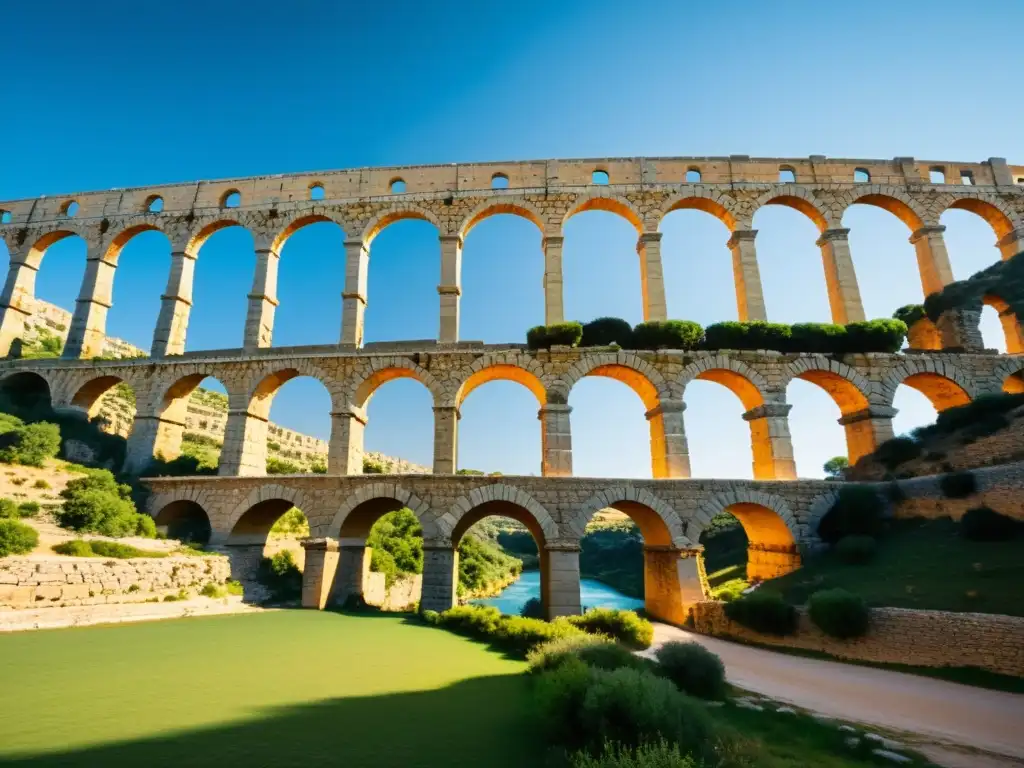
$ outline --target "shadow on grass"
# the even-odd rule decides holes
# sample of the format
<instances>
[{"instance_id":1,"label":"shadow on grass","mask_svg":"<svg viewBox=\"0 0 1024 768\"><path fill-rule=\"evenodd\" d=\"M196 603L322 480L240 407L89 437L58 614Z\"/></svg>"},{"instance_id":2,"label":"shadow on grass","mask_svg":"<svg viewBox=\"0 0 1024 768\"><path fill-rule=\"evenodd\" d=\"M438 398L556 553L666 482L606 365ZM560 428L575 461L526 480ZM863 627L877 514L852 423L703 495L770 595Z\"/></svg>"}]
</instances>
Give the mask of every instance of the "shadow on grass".
<instances>
[{"instance_id":1,"label":"shadow on grass","mask_svg":"<svg viewBox=\"0 0 1024 768\"><path fill-rule=\"evenodd\" d=\"M541 764L544 751L534 718L530 717L528 682L523 674L473 678L438 690L328 700L254 713L253 719L197 730L164 734L141 740L100 745L75 750L0 759L0 765L73 768L77 766L218 766L355 766L359 768L507 767ZM124 717L149 717L159 721L159 703L155 700L152 712L125 712ZM59 742L60 734L54 732L54 742ZM173 696L173 690L158 695Z\"/></svg>"}]
</instances>

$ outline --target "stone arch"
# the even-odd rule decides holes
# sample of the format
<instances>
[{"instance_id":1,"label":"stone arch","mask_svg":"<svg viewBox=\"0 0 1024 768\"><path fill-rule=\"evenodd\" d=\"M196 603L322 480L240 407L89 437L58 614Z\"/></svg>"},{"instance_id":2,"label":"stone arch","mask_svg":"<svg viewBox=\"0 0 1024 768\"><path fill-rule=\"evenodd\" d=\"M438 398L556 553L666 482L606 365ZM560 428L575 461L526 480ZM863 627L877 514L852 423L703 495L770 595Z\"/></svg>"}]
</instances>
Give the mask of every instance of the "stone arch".
<instances>
[{"instance_id":1,"label":"stone arch","mask_svg":"<svg viewBox=\"0 0 1024 768\"><path fill-rule=\"evenodd\" d=\"M102 374L90 378L79 386L71 398L71 405L82 410L91 418L97 415L100 400L106 393L119 384L124 383L131 387L131 383L120 376L111 374Z\"/></svg>"},{"instance_id":2,"label":"stone arch","mask_svg":"<svg viewBox=\"0 0 1024 768\"><path fill-rule=\"evenodd\" d=\"M550 393L551 397L560 396L565 398L563 402L567 402L572 388L583 378L590 375L603 376L621 381L635 391L649 410L658 406L663 399L678 399L683 391L666 380L656 368L635 353L621 351L617 353L598 353L585 355L571 366L565 374L552 384Z\"/></svg>"},{"instance_id":3,"label":"stone arch","mask_svg":"<svg viewBox=\"0 0 1024 768\"><path fill-rule=\"evenodd\" d=\"M952 362L922 361L910 358L896 366L887 373L882 384L884 404L891 406L898 386L903 383L916 389L926 396L938 411L968 403L975 397L975 389L973 384Z\"/></svg>"},{"instance_id":4,"label":"stone arch","mask_svg":"<svg viewBox=\"0 0 1024 768\"><path fill-rule=\"evenodd\" d=\"M492 515L507 515L509 506L515 506L526 512L529 520L522 520L537 539L539 531L538 549L543 549L544 545L561 539L560 528L548 511L527 492L503 483L495 483L481 486L458 498L437 521L437 530L439 535L457 545L458 540L468 527L477 521L473 513L483 508L484 514L480 515L479 519Z\"/></svg>"},{"instance_id":5,"label":"stone arch","mask_svg":"<svg viewBox=\"0 0 1024 768\"><path fill-rule=\"evenodd\" d=\"M873 389L870 381L854 368L844 363L821 356L802 356L785 366L781 388L785 389L793 379L801 379L816 384L828 393L839 408L844 416L867 408Z\"/></svg>"},{"instance_id":6,"label":"stone arch","mask_svg":"<svg viewBox=\"0 0 1024 768\"><path fill-rule=\"evenodd\" d=\"M635 205L625 198L609 195L595 194L578 197L570 207L562 219L562 230L571 217L580 213L591 210L599 210L617 214L631 223L640 235L644 233L644 218Z\"/></svg>"},{"instance_id":7,"label":"stone arch","mask_svg":"<svg viewBox=\"0 0 1024 768\"><path fill-rule=\"evenodd\" d=\"M988 293L982 297L981 302L982 306L990 306L997 312L1004 335L1007 354L1017 354L1024 353L1024 332L1019 315L1015 313L1009 303L996 294Z\"/></svg>"},{"instance_id":8,"label":"stone arch","mask_svg":"<svg viewBox=\"0 0 1024 768\"><path fill-rule=\"evenodd\" d=\"M996 391L1017 394L1024 394L1024 356L1002 360L996 367L993 374Z\"/></svg>"},{"instance_id":9,"label":"stone arch","mask_svg":"<svg viewBox=\"0 0 1024 768\"><path fill-rule=\"evenodd\" d=\"M333 410L339 407L335 391L332 387L333 379L310 360L300 358L292 361L283 361L270 370L265 369L257 373L255 386L251 382L247 388L246 405L249 413L264 419L268 418L273 399L282 386L292 379L300 377L311 377L321 383L331 396Z\"/></svg>"},{"instance_id":10,"label":"stone arch","mask_svg":"<svg viewBox=\"0 0 1024 768\"><path fill-rule=\"evenodd\" d=\"M737 488L716 495L699 503L696 515L688 522L687 533L691 539L698 540L706 527L716 515L725 512L733 515L743 527L748 539L748 553L747 574L749 579L757 581L782 575L798 568L800 564L799 543L803 538L801 527L793 511L786 500L775 494L744 488Z\"/></svg>"},{"instance_id":11,"label":"stone arch","mask_svg":"<svg viewBox=\"0 0 1024 768\"><path fill-rule=\"evenodd\" d=\"M345 234L346 228L346 222L322 206L317 206L310 210L296 212L287 218L284 224L272 241L271 250L280 253L288 239L299 230L306 226L317 223L326 222L335 223Z\"/></svg>"},{"instance_id":12,"label":"stone arch","mask_svg":"<svg viewBox=\"0 0 1024 768\"><path fill-rule=\"evenodd\" d=\"M170 242L170 238L157 222L158 216L152 215L151 216L133 217L137 221L140 217L144 220L123 228L112 237L106 249L105 256L106 260L117 266L123 248L136 236L147 231L154 231L161 232Z\"/></svg>"},{"instance_id":13,"label":"stone arch","mask_svg":"<svg viewBox=\"0 0 1024 768\"><path fill-rule=\"evenodd\" d=\"M686 525L677 512L667 503L646 489L629 486L615 486L601 490L576 510L568 524L569 530L576 538L582 538L587 525L597 512L609 507L623 512L630 516L640 529L646 544L654 546L670 546L682 549L694 546L695 541L686 535Z\"/></svg>"},{"instance_id":14,"label":"stone arch","mask_svg":"<svg viewBox=\"0 0 1024 768\"><path fill-rule=\"evenodd\" d=\"M692 192L684 193L670 196L662 205L655 228L657 228L667 215L673 211L687 209L700 210L717 218L731 231L736 230L742 214L732 197L702 185L696 185Z\"/></svg>"},{"instance_id":15,"label":"stone arch","mask_svg":"<svg viewBox=\"0 0 1024 768\"><path fill-rule=\"evenodd\" d=\"M168 537L203 542L220 539L214 532L214 518L210 513L211 501L204 489L179 488L153 495L147 502L147 509L158 527L166 527Z\"/></svg>"},{"instance_id":16,"label":"stone arch","mask_svg":"<svg viewBox=\"0 0 1024 768\"><path fill-rule=\"evenodd\" d=\"M384 514L406 507L414 513L422 526L424 539L436 539L440 535L438 522L425 501L395 482L378 482L361 486L345 499L325 530L318 531L314 534L338 539L345 538L347 533L365 538L362 530L368 531L373 522Z\"/></svg>"},{"instance_id":17,"label":"stone arch","mask_svg":"<svg viewBox=\"0 0 1024 768\"><path fill-rule=\"evenodd\" d=\"M372 241L384 228L398 221L406 219L417 219L426 221L434 225L440 233L445 231L441 222L435 214L427 208L412 204L404 203L399 206L390 208L380 212L367 223L361 233L361 238L365 247L369 248Z\"/></svg>"},{"instance_id":18,"label":"stone arch","mask_svg":"<svg viewBox=\"0 0 1024 768\"><path fill-rule=\"evenodd\" d=\"M751 216L751 228L753 219L759 209L767 205L781 205L792 208L807 216L822 232L835 226L830 210L823 209L819 201L808 191L803 186L788 184L776 187L764 193L754 201Z\"/></svg>"},{"instance_id":19,"label":"stone arch","mask_svg":"<svg viewBox=\"0 0 1024 768\"><path fill-rule=\"evenodd\" d=\"M750 410L764 404L769 385L762 375L746 363L723 354L717 354L696 359L684 369L679 378L681 392L685 392L685 388L692 380L701 380L712 381L726 387L740 399L746 409Z\"/></svg>"},{"instance_id":20,"label":"stone arch","mask_svg":"<svg viewBox=\"0 0 1024 768\"><path fill-rule=\"evenodd\" d=\"M513 381L527 388L537 398L539 406L544 406L548 401L548 378L543 369L543 365L532 356L501 353L485 355L475 360L461 379L455 392L450 396L451 400L446 396L444 404L460 407L468 395L478 387L490 381L499 380Z\"/></svg>"},{"instance_id":21,"label":"stone arch","mask_svg":"<svg viewBox=\"0 0 1024 768\"><path fill-rule=\"evenodd\" d=\"M61 385L59 373L45 370L8 370L0 373L0 390L7 398L11 399L16 407L32 410L37 408L45 409L62 404L64 399L71 395L62 396L64 389Z\"/></svg>"},{"instance_id":22,"label":"stone arch","mask_svg":"<svg viewBox=\"0 0 1024 768\"><path fill-rule=\"evenodd\" d=\"M851 189L845 197L847 201L846 207L858 204L864 204L878 207L891 213L901 220L913 233L930 223L929 217L912 198L894 187L886 185L858 184L855 188ZM838 218L841 221L845 208Z\"/></svg>"},{"instance_id":23,"label":"stone arch","mask_svg":"<svg viewBox=\"0 0 1024 768\"><path fill-rule=\"evenodd\" d=\"M410 360L402 358L393 358L388 360L387 366L373 369L364 375L353 380L345 392L345 399L347 403L358 408L364 408L371 397L381 385L389 381L400 378L412 378L424 385L430 392L435 404L440 404L444 397L441 385L430 372Z\"/></svg>"},{"instance_id":24,"label":"stone arch","mask_svg":"<svg viewBox=\"0 0 1024 768\"><path fill-rule=\"evenodd\" d=\"M269 533L270 528L277 519L292 506L302 509L304 513L308 512L305 494L301 490L274 483L254 487L246 498L234 506L224 519L224 533L228 535L227 544L264 544ZM246 518L254 510L258 511L255 517ZM280 502L276 507L274 502Z\"/></svg>"},{"instance_id":25,"label":"stone arch","mask_svg":"<svg viewBox=\"0 0 1024 768\"><path fill-rule=\"evenodd\" d=\"M989 224L998 240L1022 225L1020 217L1006 204L994 196L979 192L972 194L947 195L943 211L953 209L966 210L979 216Z\"/></svg>"},{"instance_id":26,"label":"stone arch","mask_svg":"<svg viewBox=\"0 0 1024 768\"><path fill-rule=\"evenodd\" d=\"M48 232L38 234L25 253L24 263L36 270L40 268L45 252L53 245L70 237L79 237L88 242L88 236L85 232L73 227L61 227ZM11 254L12 260L15 252L12 248Z\"/></svg>"},{"instance_id":27,"label":"stone arch","mask_svg":"<svg viewBox=\"0 0 1024 768\"><path fill-rule=\"evenodd\" d=\"M187 241L186 251L191 257L196 258L207 240L215 233L223 229L236 226L248 229L240 217L236 218L229 215L224 215L200 224L198 228Z\"/></svg>"},{"instance_id":28,"label":"stone arch","mask_svg":"<svg viewBox=\"0 0 1024 768\"><path fill-rule=\"evenodd\" d=\"M458 228L458 233L462 238L466 237L473 228L484 220L494 215L508 214L517 216L535 224L543 237L545 230L545 216L531 203L522 199L514 199L496 198L484 201L475 208L463 219Z\"/></svg>"}]
</instances>

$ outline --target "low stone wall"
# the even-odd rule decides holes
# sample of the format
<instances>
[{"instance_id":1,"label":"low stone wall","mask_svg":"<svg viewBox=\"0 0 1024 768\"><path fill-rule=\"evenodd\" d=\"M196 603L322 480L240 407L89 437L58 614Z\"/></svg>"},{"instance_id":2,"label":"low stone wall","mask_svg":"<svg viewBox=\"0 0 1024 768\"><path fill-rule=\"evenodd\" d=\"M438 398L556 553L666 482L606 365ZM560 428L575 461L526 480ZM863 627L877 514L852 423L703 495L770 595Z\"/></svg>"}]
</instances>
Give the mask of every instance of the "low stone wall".
<instances>
[{"instance_id":1,"label":"low stone wall","mask_svg":"<svg viewBox=\"0 0 1024 768\"><path fill-rule=\"evenodd\" d=\"M118 560L95 558L51 558L11 557L0 560L0 610L13 609L94 605L109 603L136 602L177 593L183 589L193 594L210 582L223 583L232 576L227 557L194 557L140 558Z\"/></svg>"},{"instance_id":2,"label":"low stone wall","mask_svg":"<svg viewBox=\"0 0 1024 768\"><path fill-rule=\"evenodd\" d=\"M1024 521L1024 499L1021 494L1024 489L1024 461L1004 465L971 470L975 477L977 492L969 497L962 499L945 498L941 488L941 474L897 481L906 499L894 505L894 515L899 518L923 517L932 519L949 517L958 520L967 510L984 505L1008 516Z\"/></svg>"},{"instance_id":3,"label":"low stone wall","mask_svg":"<svg viewBox=\"0 0 1024 768\"><path fill-rule=\"evenodd\" d=\"M703 602L695 605L693 611L695 630L702 634L762 644L823 652L841 659L935 667L975 667L1003 674L1024 677L1024 618L974 613L959 613L892 608L872 609L870 629L864 637L851 640L840 640L827 636L811 622L805 610L800 610L798 630L793 636L780 637L758 633L729 620L724 613L724 602Z\"/></svg>"}]
</instances>

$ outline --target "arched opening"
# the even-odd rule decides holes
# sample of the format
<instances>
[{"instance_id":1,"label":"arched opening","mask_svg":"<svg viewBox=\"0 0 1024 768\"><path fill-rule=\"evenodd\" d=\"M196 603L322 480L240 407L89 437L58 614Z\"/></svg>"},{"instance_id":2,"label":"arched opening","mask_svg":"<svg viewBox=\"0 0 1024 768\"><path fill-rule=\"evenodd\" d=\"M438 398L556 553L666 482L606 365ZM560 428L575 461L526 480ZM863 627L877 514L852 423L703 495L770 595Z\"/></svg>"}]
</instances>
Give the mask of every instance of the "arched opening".
<instances>
[{"instance_id":1,"label":"arched opening","mask_svg":"<svg viewBox=\"0 0 1024 768\"><path fill-rule=\"evenodd\" d=\"M563 271L565 319L585 322L603 316L621 317L633 325L644 320L641 275L637 254L638 222L630 222L620 204L608 198L597 198L589 202L595 205L574 215L564 224Z\"/></svg>"},{"instance_id":2,"label":"arched opening","mask_svg":"<svg viewBox=\"0 0 1024 768\"><path fill-rule=\"evenodd\" d=\"M279 252L277 296L279 303L275 311L272 346L280 347L337 343L340 323L345 276L344 242L346 233L335 222L312 217L304 222L296 222L287 234Z\"/></svg>"},{"instance_id":3,"label":"arched opening","mask_svg":"<svg viewBox=\"0 0 1024 768\"><path fill-rule=\"evenodd\" d=\"M367 303L365 317L365 338L367 342L380 341L409 340L426 336L425 329L436 328L439 309L437 288L440 270L440 249L438 229L431 222L411 217L392 219L372 239L368 271Z\"/></svg>"},{"instance_id":4,"label":"arched opening","mask_svg":"<svg viewBox=\"0 0 1024 768\"><path fill-rule=\"evenodd\" d=\"M869 183L871 178L868 170L863 168L855 168L853 175L853 179L854 183Z\"/></svg>"},{"instance_id":5,"label":"arched opening","mask_svg":"<svg viewBox=\"0 0 1024 768\"><path fill-rule=\"evenodd\" d=\"M1002 390L1007 393L1014 394L1024 394L1024 367L1022 370L1007 376L1002 385Z\"/></svg>"},{"instance_id":6,"label":"arched opening","mask_svg":"<svg viewBox=\"0 0 1024 768\"><path fill-rule=\"evenodd\" d=\"M268 375L255 389L250 406L250 413L267 418L265 442L265 466L267 474L327 473L331 431L331 395L321 381L292 369Z\"/></svg>"},{"instance_id":7,"label":"arched opening","mask_svg":"<svg viewBox=\"0 0 1024 768\"><path fill-rule=\"evenodd\" d=\"M1001 253L994 245L999 238L1012 230L1012 225L999 210L987 203L971 199L965 199L956 202L940 215L940 224L946 227L944 236L955 280L964 280L1001 260Z\"/></svg>"},{"instance_id":8,"label":"arched opening","mask_svg":"<svg viewBox=\"0 0 1024 768\"><path fill-rule=\"evenodd\" d=\"M787 387L787 401L793 406L788 415L797 470L800 477L820 478L826 476L825 463L836 457L845 457L852 466L862 456L875 451L877 440L868 414L869 402L866 394L848 379L830 370L813 369L800 372ZM835 428L823 426L835 423Z\"/></svg>"},{"instance_id":9,"label":"arched opening","mask_svg":"<svg viewBox=\"0 0 1024 768\"><path fill-rule=\"evenodd\" d=\"M913 213L890 198L869 196L846 208L842 218L842 226L849 229L849 248L855 265L862 302L867 318L888 318L901 306L921 303L924 298L921 274L914 245L909 240L911 234L922 226Z\"/></svg>"},{"instance_id":10,"label":"arched opening","mask_svg":"<svg viewBox=\"0 0 1024 768\"><path fill-rule=\"evenodd\" d=\"M778 179L779 183L795 183L797 182L795 169L789 166L780 166Z\"/></svg>"},{"instance_id":11,"label":"arched opening","mask_svg":"<svg viewBox=\"0 0 1024 768\"><path fill-rule=\"evenodd\" d=\"M647 423L646 414L650 409L629 384L605 375L595 373L582 379L572 387L569 396L573 457L573 475L580 477L649 478L654 476L654 458L652 454L652 429Z\"/></svg>"},{"instance_id":12,"label":"arched opening","mask_svg":"<svg viewBox=\"0 0 1024 768\"><path fill-rule=\"evenodd\" d=\"M473 508L458 521L451 535L452 544L456 550L456 594L459 600L494 606L506 614L531 616L537 618L547 617L550 604L549 572L544 532L535 517L521 505L508 501L487 501Z\"/></svg>"},{"instance_id":13,"label":"arched opening","mask_svg":"<svg viewBox=\"0 0 1024 768\"><path fill-rule=\"evenodd\" d=\"M605 185L609 184L609 175L607 171L598 169L593 171L591 183L595 185Z\"/></svg>"},{"instance_id":14,"label":"arched opening","mask_svg":"<svg viewBox=\"0 0 1024 768\"><path fill-rule=\"evenodd\" d=\"M159 531L163 532L168 538L177 539L187 543L191 542L205 544L210 541L212 529L210 520L206 512L201 505L194 501L188 500L177 500L163 507L155 516L155 523Z\"/></svg>"},{"instance_id":15,"label":"arched opening","mask_svg":"<svg viewBox=\"0 0 1024 768\"><path fill-rule=\"evenodd\" d=\"M967 392L956 382L946 377L935 373L925 372L910 375L903 379L900 386L906 386L916 390L925 396L929 402L936 411L942 411L952 407L964 405L970 402L971 398Z\"/></svg>"},{"instance_id":16,"label":"arched opening","mask_svg":"<svg viewBox=\"0 0 1024 768\"><path fill-rule=\"evenodd\" d=\"M683 414L691 467L691 476L695 478L726 478L753 479L753 459L750 430L742 416L747 410L740 399L728 388L710 380L695 380L687 384L683 398L686 407Z\"/></svg>"},{"instance_id":17,"label":"arched opening","mask_svg":"<svg viewBox=\"0 0 1024 768\"><path fill-rule=\"evenodd\" d=\"M144 442L142 432L138 433L139 447L135 450L144 451L148 455L133 457L129 451L129 459L143 465L154 458L158 460L152 471L158 474L181 474L185 475L214 474L218 468L223 447L228 415L228 396L225 386L217 379L201 373L183 377L171 385L164 394L156 418L141 422L149 431Z\"/></svg>"},{"instance_id":18,"label":"arched opening","mask_svg":"<svg viewBox=\"0 0 1024 768\"><path fill-rule=\"evenodd\" d=\"M148 213L159 213L163 211L164 207L164 202L163 198L157 195L147 197L145 208Z\"/></svg>"},{"instance_id":19,"label":"arched opening","mask_svg":"<svg viewBox=\"0 0 1024 768\"><path fill-rule=\"evenodd\" d=\"M318 183L311 186L309 190L309 198L313 201L322 201L325 197L325 192L324 187Z\"/></svg>"},{"instance_id":20,"label":"arched opening","mask_svg":"<svg viewBox=\"0 0 1024 768\"><path fill-rule=\"evenodd\" d=\"M171 265L170 261L171 245L166 235L157 229L137 229L128 231L115 239L108 253L116 259L117 266L113 280L112 303L107 316L106 335L111 338L107 345L112 353L127 357L148 355L161 308L161 296L166 291L167 278ZM118 339L127 342L130 347L119 344Z\"/></svg>"},{"instance_id":21,"label":"arched opening","mask_svg":"<svg viewBox=\"0 0 1024 768\"><path fill-rule=\"evenodd\" d=\"M406 192L406 182L400 178L394 178L389 183L389 191L393 194L401 194Z\"/></svg>"},{"instance_id":22,"label":"arched opening","mask_svg":"<svg viewBox=\"0 0 1024 768\"><path fill-rule=\"evenodd\" d=\"M528 328L545 323L545 296L542 287L544 272L544 259L539 225L528 216L516 209L506 209L472 222L464 235L460 334L462 338L493 343L522 342ZM503 302L502 311L495 311L495 303L499 298Z\"/></svg>"},{"instance_id":23,"label":"arched opening","mask_svg":"<svg viewBox=\"0 0 1024 768\"><path fill-rule=\"evenodd\" d=\"M210 228L190 249L197 255L194 271L193 295L186 344L186 351L228 349L237 349L242 346L248 305L248 295L252 288L255 263L254 241L250 232L232 221L224 221Z\"/></svg>"},{"instance_id":24,"label":"arched opening","mask_svg":"<svg viewBox=\"0 0 1024 768\"><path fill-rule=\"evenodd\" d=\"M265 558L287 552L300 571L304 568L304 551L300 542L309 535L309 523L304 513L289 500L278 498L258 502L243 513L235 523L225 543L226 549L231 562L232 576L243 583L257 581L261 562ZM247 585L250 593L253 585Z\"/></svg>"},{"instance_id":25,"label":"arched opening","mask_svg":"<svg viewBox=\"0 0 1024 768\"><path fill-rule=\"evenodd\" d=\"M118 377L109 375L96 377L84 384L73 396L71 405L85 415L89 422L103 432L124 438L128 437L133 427L136 413L136 400L133 388Z\"/></svg>"},{"instance_id":26,"label":"arched opening","mask_svg":"<svg viewBox=\"0 0 1024 768\"><path fill-rule=\"evenodd\" d=\"M87 246L83 238L69 231L57 231L42 237L29 249L28 262L35 265L38 270L24 287L27 300L26 305L32 307L32 314L24 319L24 333L12 344L11 355L30 358L59 357L67 339L85 274Z\"/></svg>"},{"instance_id":27,"label":"arched opening","mask_svg":"<svg viewBox=\"0 0 1024 768\"><path fill-rule=\"evenodd\" d=\"M378 497L361 502L344 516L338 535L340 543L338 564L328 602L337 605L362 601L385 608L404 608L420 601L424 563L423 530L417 515L396 498Z\"/></svg>"},{"instance_id":28,"label":"arched opening","mask_svg":"<svg viewBox=\"0 0 1024 768\"><path fill-rule=\"evenodd\" d=\"M929 169L929 182L932 184L945 184L945 169L941 166L934 166Z\"/></svg>"},{"instance_id":29,"label":"arched opening","mask_svg":"<svg viewBox=\"0 0 1024 768\"><path fill-rule=\"evenodd\" d=\"M67 218L73 218L79 213L80 206L78 202L73 200L71 200L64 203L61 210L63 215Z\"/></svg>"},{"instance_id":30,"label":"arched opening","mask_svg":"<svg viewBox=\"0 0 1024 768\"><path fill-rule=\"evenodd\" d=\"M362 468L363 473L406 474L431 473L433 464L434 430L433 398L429 389L408 369L389 369L378 372L359 389L352 404L365 414L365 431L362 440L356 435L353 442L362 449ZM359 429L358 421L350 427Z\"/></svg>"},{"instance_id":31,"label":"arched opening","mask_svg":"<svg viewBox=\"0 0 1024 768\"><path fill-rule=\"evenodd\" d=\"M240 192L236 190L230 190L222 196L222 207L227 209L240 207L242 200Z\"/></svg>"},{"instance_id":32,"label":"arched opening","mask_svg":"<svg viewBox=\"0 0 1024 768\"><path fill-rule=\"evenodd\" d=\"M779 197L758 209L753 218L753 228L758 232L756 241L757 253L767 315L772 321L790 323L813 322L832 322L832 312L820 247L816 244L825 221L820 213L800 197Z\"/></svg>"},{"instance_id":33,"label":"arched opening","mask_svg":"<svg viewBox=\"0 0 1024 768\"><path fill-rule=\"evenodd\" d=\"M659 228L663 235L661 246L667 310L670 318L696 321L704 326L717 322L737 319L736 287L728 242L730 238L730 226L735 223L729 213L705 198L686 198L663 217Z\"/></svg>"},{"instance_id":34,"label":"arched opening","mask_svg":"<svg viewBox=\"0 0 1024 768\"><path fill-rule=\"evenodd\" d=\"M491 183L491 189L505 189L509 187L509 180L508 176L502 173L496 173L492 176Z\"/></svg>"},{"instance_id":35,"label":"arched opening","mask_svg":"<svg viewBox=\"0 0 1024 768\"><path fill-rule=\"evenodd\" d=\"M20 372L3 377L0 381L0 412L9 413L26 421L36 421L45 419L53 413L50 388L48 382L40 375L30 372Z\"/></svg>"},{"instance_id":36,"label":"arched opening","mask_svg":"<svg viewBox=\"0 0 1024 768\"><path fill-rule=\"evenodd\" d=\"M979 326L986 349L995 349L1002 353L1015 354L1024 353L1024 331L1021 324L1020 319L1007 302L997 296L990 294L982 298L982 313Z\"/></svg>"},{"instance_id":37,"label":"arched opening","mask_svg":"<svg viewBox=\"0 0 1024 768\"><path fill-rule=\"evenodd\" d=\"M696 168L690 168L685 175L685 183L700 183L702 178L701 171Z\"/></svg>"},{"instance_id":38,"label":"arched opening","mask_svg":"<svg viewBox=\"0 0 1024 768\"><path fill-rule=\"evenodd\" d=\"M11 212L6 210L0 210L0 224L8 224L12 222L13 216Z\"/></svg>"},{"instance_id":39,"label":"arched opening","mask_svg":"<svg viewBox=\"0 0 1024 768\"><path fill-rule=\"evenodd\" d=\"M709 586L715 599L730 601L738 597L751 585L787 574L800 567L801 561L795 538L783 519L774 509L758 503L738 502L727 506L713 518L700 534L700 542L704 547L703 558Z\"/></svg>"}]
</instances>

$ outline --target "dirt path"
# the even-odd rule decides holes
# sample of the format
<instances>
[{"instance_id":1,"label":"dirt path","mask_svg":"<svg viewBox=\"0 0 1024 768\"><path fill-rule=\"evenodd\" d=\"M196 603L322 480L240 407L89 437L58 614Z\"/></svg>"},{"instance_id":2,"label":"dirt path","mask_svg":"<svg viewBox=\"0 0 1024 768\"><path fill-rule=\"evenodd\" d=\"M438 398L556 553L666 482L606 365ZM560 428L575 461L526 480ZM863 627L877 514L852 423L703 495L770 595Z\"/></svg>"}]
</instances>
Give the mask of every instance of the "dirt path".
<instances>
[{"instance_id":1,"label":"dirt path","mask_svg":"<svg viewBox=\"0 0 1024 768\"><path fill-rule=\"evenodd\" d=\"M687 632L667 625L656 625L654 648L668 640L694 640L719 655L725 664L728 680L736 686L828 716L924 736L939 743L961 745L1024 760L1024 696L976 688L935 679L877 669L782 654Z\"/></svg>"}]
</instances>

